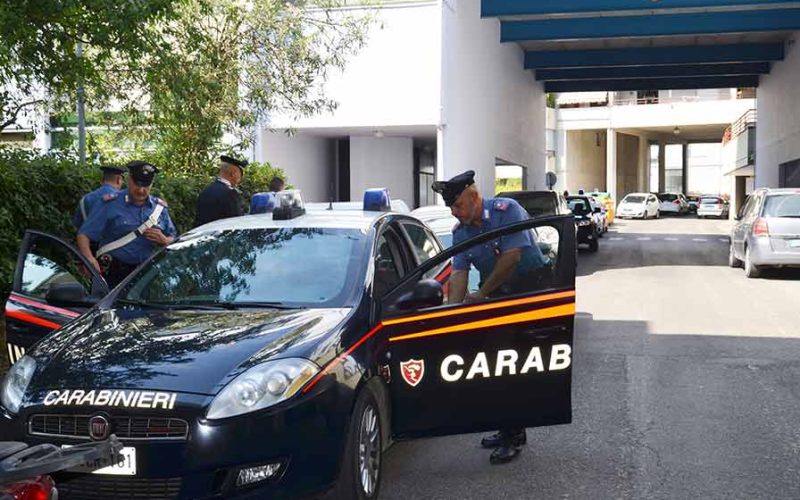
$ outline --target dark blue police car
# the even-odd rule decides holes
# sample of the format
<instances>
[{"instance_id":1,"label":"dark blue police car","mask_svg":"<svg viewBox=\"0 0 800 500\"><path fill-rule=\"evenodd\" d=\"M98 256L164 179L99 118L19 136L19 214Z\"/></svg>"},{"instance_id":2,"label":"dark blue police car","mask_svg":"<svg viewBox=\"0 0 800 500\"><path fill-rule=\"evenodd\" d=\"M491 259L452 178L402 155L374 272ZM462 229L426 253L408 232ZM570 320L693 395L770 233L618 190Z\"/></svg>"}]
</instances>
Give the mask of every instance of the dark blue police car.
<instances>
[{"instance_id":1,"label":"dark blue police car","mask_svg":"<svg viewBox=\"0 0 800 500\"><path fill-rule=\"evenodd\" d=\"M379 497L382 451L394 439L568 423L571 419L571 352L575 303L575 233L572 215L533 219L499 229L445 250L429 228L412 216L389 212L385 194L369 212L312 210L306 213L290 192L274 215L256 215L222 220L194 229L149 260L109 294L102 280L69 244L42 233L29 233L20 256L12 297L7 305L15 353L20 355L0 386L0 437L34 444L46 441L68 446L116 435L125 446L113 462L89 475L78 470L57 476L61 498L291 498L323 492L340 499L371 499ZM477 304L447 304L447 290L451 256L516 232L544 228L557 233L559 254L549 260L546 278Z\"/></svg>"}]
</instances>

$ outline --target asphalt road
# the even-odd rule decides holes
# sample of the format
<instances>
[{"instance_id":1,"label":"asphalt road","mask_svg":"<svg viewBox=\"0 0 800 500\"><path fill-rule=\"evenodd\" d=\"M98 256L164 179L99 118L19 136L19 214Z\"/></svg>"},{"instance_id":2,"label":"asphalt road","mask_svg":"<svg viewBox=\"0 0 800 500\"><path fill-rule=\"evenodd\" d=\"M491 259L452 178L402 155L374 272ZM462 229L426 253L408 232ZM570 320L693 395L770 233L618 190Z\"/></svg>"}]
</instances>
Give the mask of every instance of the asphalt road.
<instances>
[{"instance_id":1,"label":"asphalt road","mask_svg":"<svg viewBox=\"0 0 800 500\"><path fill-rule=\"evenodd\" d=\"M479 449L477 434L397 443L386 454L381 498L389 500L447 499L800 499L800 272L780 272L759 280L748 280L741 269L727 268L727 222L684 217L645 221L618 221L601 241L598 254L580 253L577 283L578 303L574 357L573 424L528 430L528 446L516 462L502 466L489 466L487 451Z\"/></svg>"}]
</instances>

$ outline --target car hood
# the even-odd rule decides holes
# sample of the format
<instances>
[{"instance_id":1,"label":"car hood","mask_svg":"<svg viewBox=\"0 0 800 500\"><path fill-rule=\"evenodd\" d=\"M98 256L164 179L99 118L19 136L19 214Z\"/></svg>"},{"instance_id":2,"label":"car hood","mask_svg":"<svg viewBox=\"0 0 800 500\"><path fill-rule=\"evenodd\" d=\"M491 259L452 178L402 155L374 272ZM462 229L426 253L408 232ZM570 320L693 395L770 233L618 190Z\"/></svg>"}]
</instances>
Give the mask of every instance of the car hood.
<instances>
[{"instance_id":1,"label":"car hood","mask_svg":"<svg viewBox=\"0 0 800 500\"><path fill-rule=\"evenodd\" d=\"M58 389L142 389L214 395L235 376L256 363L272 358L295 357L313 357L313 353L321 340L341 323L350 309L337 309L201 311L147 311L111 310L93 311L43 340L32 353L39 365L29 387L29 393Z\"/></svg>"}]
</instances>

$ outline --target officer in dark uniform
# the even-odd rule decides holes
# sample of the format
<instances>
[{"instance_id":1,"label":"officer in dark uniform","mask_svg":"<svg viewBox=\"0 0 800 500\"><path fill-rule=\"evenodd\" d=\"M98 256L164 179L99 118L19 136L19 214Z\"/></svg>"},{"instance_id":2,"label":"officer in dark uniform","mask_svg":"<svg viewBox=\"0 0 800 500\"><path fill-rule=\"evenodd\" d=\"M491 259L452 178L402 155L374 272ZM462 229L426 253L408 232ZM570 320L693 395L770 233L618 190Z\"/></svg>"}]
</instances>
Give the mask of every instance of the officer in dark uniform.
<instances>
[{"instance_id":1,"label":"officer in dark uniform","mask_svg":"<svg viewBox=\"0 0 800 500\"><path fill-rule=\"evenodd\" d=\"M519 231L471 248L453 257L453 271L449 281L448 303L470 303L529 290L547 264L547 260L539 248L531 231ZM433 182L432 189L441 195L454 216L459 219L459 223L453 230L453 246L468 239L500 227L529 219L527 212L514 200L506 198L483 199L474 184L474 171L467 171L447 181ZM514 459L526 442L525 429L502 429L496 433L483 439L482 446L494 449L489 459L492 464L506 463ZM480 273L479 290L472 292L468 291L468 275L470 266L474 266Z\"/></svg>"},{"instance_id":2,"label":"officer in dark uniform","mask_svg":"<svg viewBox=\"0 0 800 500\"><path fill-rule=\"evenodd\" d=\"M122 188L125 170L115 166L100 166L103 173L101 186L83 196L79 202L72 219L73 226L78 230L96 207L102 204L103 199L111 199L117 195Z\"/></svg>"},{"instance_id":3,"label":"officer in dark uniform","mask_svg":"<svg viewBox=\"0 0 800 500\"><path fill-rule=\"evenodd\" d=\"M178 234L168 212L166 202L150 194L151 185L158 170L155 166L143 161L132 161L126 165L129 171L128 189L109 199L104 200L103 205L93 212L81 227L77 239L77 245L80 251L99 272L103 270L98 260L104 261L105 274L106 280L111 287L115 286L140 264L146 260L158 248L172 243ZM96 242L100 245L95 258L90 247L90 242Z\"/></svg>"},{"instance_id":4,"label":"officer in dark uniform","mask_svg":"<svg viewBox=\"0 0 800 500\"><path fill-rule=\"evenodd\" d=\"M200 193L197 202L195 226L199 226L220 219L240 216L244 213L241 195L237 188L243 177L245 168L248 164L247 160L242 160L223 155L220 159L220 165L219 176Z\"/></svg>"}]
</instances>

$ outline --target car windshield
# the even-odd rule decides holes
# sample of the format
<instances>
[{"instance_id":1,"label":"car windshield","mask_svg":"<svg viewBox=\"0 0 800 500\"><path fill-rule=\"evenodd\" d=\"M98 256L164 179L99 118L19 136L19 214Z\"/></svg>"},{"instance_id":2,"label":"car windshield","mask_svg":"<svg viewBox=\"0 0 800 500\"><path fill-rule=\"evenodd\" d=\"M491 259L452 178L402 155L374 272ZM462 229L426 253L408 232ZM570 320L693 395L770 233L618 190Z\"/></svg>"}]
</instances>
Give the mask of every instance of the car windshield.
<instances>
[{"instance_id":1,"label":"car windshield","mask_svg":"<svg viewBox=\"0 0 800 500\"><path fill-rule=\"evenodd\" d=\"M764 210L764 217L777 217L800 218L800 193L790 193L786 194L772 195L767 197Z\"/></svg>"},{"instance_id":2,"label":"car windshield","mask_svg":"<svg viewBox=\"0 0 800 500\"><path fill-rule=\"evenodd\" d=\"M591 212L591 209L586 199L580 198L572 198L568 200L569 207L572 212L579 215L586 214Z\"/></svg>"},{"instance_id":3,"label":"car windshield","mask_svg":"<svg viewBox=\"0 0 800 500\"><path fill-rule=\"evenodd\" d=\"M366 242L366 235L357 229L291 227L220 231L200 233L170 246L146 265L126 287L118 298L128 302L158 304L204 305L223 304L229 306L259 304L292 307L339 307L351 305L357 295L356 283L363 282L362 273Z\"/></svg>"},{"instance_id":4,"label":"car windshield","mask_svg":"<svg viewBox=\"0 0 800 500\"><path fill-rule=\"evenodd\" d=\"M550 193L523 193L508 197L514 199L528 212L529 216L534 217L556 214L556 203L555 196Z\"/></svg>"},{"instance_id":5,"label":"car windshield","mask_svg":"<svg viewBox=\"0 0 800 500\"><path fill-rule=\"evenodd\" d=\"M659 200L663 202L663 201L672 202L678 199L678 196L674 194L659 194L658 196Z\"/></svg>"},{"instance_id":6,"label":"car windshield","mask_svg":"<svg viewBox=\"0 0 800 500\"><path fill-rule=\"evenodd\" d=\"M714 205L719 204L721 203L721 199L712 197L710 198L704 198L701 200L701 204L706 205Z\"/></svg>"},{"instance_id":7,"label":"car windshield","mask_svg":"<svg viewBox=\"0 0 800 500\"><path fill-rule=\"evenodd\" d=\"M639 204L643 203L645 200L645 196L633 195L631 196L626 196L623 201L624 203Z\"/></svg>"}]
</instances>

